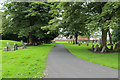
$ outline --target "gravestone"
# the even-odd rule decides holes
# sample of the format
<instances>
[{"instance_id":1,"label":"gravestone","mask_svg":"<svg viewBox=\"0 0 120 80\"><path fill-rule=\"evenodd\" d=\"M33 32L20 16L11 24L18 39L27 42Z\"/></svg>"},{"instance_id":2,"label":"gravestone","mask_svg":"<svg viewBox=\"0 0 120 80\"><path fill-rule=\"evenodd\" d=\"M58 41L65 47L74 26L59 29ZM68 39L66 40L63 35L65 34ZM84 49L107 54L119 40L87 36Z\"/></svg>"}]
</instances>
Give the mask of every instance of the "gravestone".
<instances>
[{"instance_id":1,"label":"gravestone","mask_svg":"<svg viewBox=\"0 0 120 80\"><path fill-rule=\"evenodd\" d=\"M89 46L89 42L88 43L87 41L86 46Z\"/></svg>"},{"instance_id":2,"label":"gravestone","mask_svg":"<svg viewBox=\"0 0 120 80\"><path fill-rule=\"evenodd\" d=\"M94 45L92 45L92 50L94 50Z\"/></svg>"},{"instance_id":3,"label":"gravestone","mask_svg":"<svg viewBox=\"0 0 120 80\"><path fill-rule=\"evenodd\" d=\"M82 45L80 44L82 43L78 43L78 46Z\"/></svg>"},{"instance_id":4,"label":"gravestone","mask_svg":"<svg viewBox=\"0 0 120 80\"><path fill-rule=\"evenodd\" d=\"M104 46L101 51L101 53L105 52L105 46Z\"/></svg>"},{"instance_id":5,"label":"gravestone","mask_svg":"<svg viewBox=\"0 0 120 80\"><path fill-rule=\"evenodd\" d=\"M96 45L95 49L94 50L95 53L98 49L99 47L99 45Z\"/></svg>"},{"instance_id":6,"label":"gravestone","mask_svg":"<svg viewBox=\"0 0 120 80\"><path fill-rule=\"evenodd\" d=\"M9 42L7 42L7 51L11 51L11 48Z\"/></svg>"},{"instance_id":7,"label":"gravestone","mask_svg":"<svg viewBox=\"0 0 120 80\"><path fill-rule=\"evenodd\" d=\"M23 48L27 48L24 43L22 39L21 42L23 46Z\"/></svg>"},{"instance_id":8,"label":"gravestone","mask_svg":"<svg viewBox=\"0 0 120 80\"><path fill-rule=\"evenodd\" d=\"M20 46L20 49L24 49L23 45L21 48Z\"/></svg>"},{"instance_id":9,"label":"gravestone","mask_svg":"<svg viewBox=\"0 0 120 80\"><path fill-rule=\"evenodd\" d=\"M82 45L82 41L80 44Z\"/></svg>"},{"instance_id":10,"label":"gravestone","mask_svg":"<svg viewBox=\"0 0 120 80\"><path fill-rule=\"evenodd\" d=\"M72 39L71 42L72 44Z\"/></svg>"},{"instance_id":11,"label":"gravestone","mask_svg":"<svg viewBox=\"0 0 120 80\"><path fill-rule=\"evenodd\" d=\"M95 39L94 41L94 45L96 43Z\"/></svg>"},{"instance_id":12,"label":"gravestone","mask_svg":"<svg viewBox=\"0 0 120 80\"><path fill-rule=\"evenodd\" d=\"M4 51L7 51L7 47L4 47Z\"/></svg>"},{"instance_id":13,"label":"gravestone","mask_svg":"<svg viewBox=\"0 0 120 80\"><path fill-rule=\"evenodd\" d=\"M18 47L16 43L14 43L15 50L18 50Z\"/></svg>"},{"instance_id":14,"label":"gravestone","mask_svg":"<svg viewBox=\"0 0 120 80\"><path fill-rule=\"evenodd\" d=\"M15 51L15 46L13 46L12 50Z\"/></svg>"},{"instance_id":15,"label":"gravestone","mask_svg":"<svg viewBox=\"0 0 120 80\"><path fill-rule=\"evenodd\" d=\"M67 42L70 43L70 41Z\"/></svg>"},{"instance_id":16,"label":"gravestone","mask_svg":"<svg viewBox=\"0 0 120 80\"><path fill-rule=\"evenodd\" d=\"M73 39L73 44L75 44L75 41Z\"/></svg>"}]
</instances>

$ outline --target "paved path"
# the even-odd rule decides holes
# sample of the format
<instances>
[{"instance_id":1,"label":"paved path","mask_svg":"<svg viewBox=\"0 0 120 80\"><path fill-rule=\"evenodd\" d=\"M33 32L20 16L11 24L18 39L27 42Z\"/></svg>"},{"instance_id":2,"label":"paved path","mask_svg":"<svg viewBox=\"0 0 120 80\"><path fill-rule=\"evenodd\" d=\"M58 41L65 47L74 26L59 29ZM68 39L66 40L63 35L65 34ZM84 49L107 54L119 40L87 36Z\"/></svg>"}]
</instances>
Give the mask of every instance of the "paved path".
<instances>
[{"instance_id":1,"label":"paved path","mask_svg":"<svg viewBox=\"0 0 120 80\"><path fill-rule=\"evenodd\" d=\"M48 78L118 78L118 70L103 66L93 63L83 60L79 58L78 58L70 53L64 46L63 44L59 43L56 44L56 45L51 51L48 56L47 63L47 68L46 70L48 74L49 75L45 77Z\"/></svg>"}]
</instances>

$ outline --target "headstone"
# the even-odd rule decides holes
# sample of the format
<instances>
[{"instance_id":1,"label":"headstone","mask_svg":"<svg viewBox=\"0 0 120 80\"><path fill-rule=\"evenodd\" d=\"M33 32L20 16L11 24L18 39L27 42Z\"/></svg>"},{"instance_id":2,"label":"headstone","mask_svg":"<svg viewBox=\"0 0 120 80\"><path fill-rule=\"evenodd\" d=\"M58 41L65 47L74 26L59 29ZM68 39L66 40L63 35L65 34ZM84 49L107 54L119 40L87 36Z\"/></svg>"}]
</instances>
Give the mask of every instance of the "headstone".
<instances>
[{"instance_id":1,"label":"headstone","mask_svg":"<svg viewBox=\"0 0 120 80\"><path fill-rule=\"evenodd\" d=\"M15 51L15 46L13 46L12 50Z\"/></svg>"},{"instance_id":2,"label":"headstone","mask_svg":"<svg viewBox=\"0 0 120 80\"><path fill-rule=\"evenodd\" d=\"M14 43L15 50L18 50L18 47L16 43Z\"/></svg>"},{"instance_id":3,"label":"headstone","mask_svg":"<svg viewBox=\"0 0 120 80\"><path fill-rule=\"evenodd\" d=\"M35 43L33 43L33 46L35 46Z\"/></svg>"},{"instance_id":4,"label":"headstone","mask_svg":"<svg viewBox=\"0 0 120 80\"><path fill-rule=\"evenodd\" d=\"M93 46L93 41L92 44Z\"/></svg>"},{"instance_id":5,"label":"headstone","mask_svg":"<svg viewBox=\"0 0 120 80\"><path fill-rule=\"evenodd\" d=\"M80 44L82 45L82 41Z\"/></svg>"},{"instance_id":6,"label":"headstone","mask_svg":"<svg viewBox=\"0 0 120 80\"><path fill-rule=\"evenodd\" d=\"M94 45L92 45L92 50L94 50Z\"/></svg>"},{"instance_id":7,"label":"headstone","mask_svg":"<svg viewBox=\"0 0 120 80\"><path fill-rule=\"evenodd\" d=\"M24 49L23 45L21 48L20 46L20 49Z\"/></svg>"},{"instance_id":8,"label":"headstone","mask_svg":"<svg viewBox=\"0 0 120 80\"><path fill-rule=\"evenodd\" d=\"M73 44L75 44L75 41L73 39Z\"/></svg>"},{"instance_id":9,"label":"headstone","mask_svg":"<svg viewBox=\"0 0 120 80\"><path fill-rule=\"evenodd\" d=\"M21 42L24 48L26 48L25 44L24 43L22 39Z\"/></svg>"},{"instance_id":10,"label":"headstone","mask_svg":"<svg viewBox=\"0 0 120 80\"><path fill-rule=\"evenodd\" d=\"M7 42L7 51L11 51L11 48L9 42Z\"/></svg>"},{"instance_id":11,"label":"headstone","mask_svg":"<svg viewBox=\"0 0 120 80\"><path fill-rule=\"evenodd\" d=\"M65 42L66 44L66 41Z\"/></svg>"},{"instance_id":12,"label":"headstone","mask_svg":"<svg viewBox=\"0 0 120 80\"><path fill-rule=\"evenodd\" d=\"M94 45L96 43L95 39L94 41Z\"/></svg>"},{"instance_id":13,"label":"headstone","mask_svg":"<svg viewBox=\"0 0 120 80\"><path fill-rule=\"evenodd\" d=\"M72 39L71 42L72 44Z\"/></svg>"},{"instance_id":14,"label":"headstone","mask_svg":"<svg viewBox=\"0 0 120 80\"><path fill-rule=\"evenodd\" d=\"M96 44L98 41L99 40L96 40Z\"/></svg>"},{"instance_id":15,"label":"headstone","mask_svg":"<svg viewBox=\"0 0 120 80\"><path fill-rule=\"evenodd\" d=\"M89 43L87 41L86 46L89 46Z\"/></svg>"},{"instance_id":16,"label":"headstone","mask_svg":"<svg viewBox=\"0 0 120 80\"><path fill-rule=\"evenodd\" d=\"M94 50L95 53L98 49L99 45L96 45L95 49Z\"/></svg>"},{"instance_id":17,"label":"headstone","mask_svg":"<svg viewBox=\"0 0 120 80\"><path fill-rule=\"evenodd\" d=\"M7 51L7 47L4 47L4 51Z\"/></svg>"},{"instance_id":18,"label":"headstone","mask_svg":"<svg viewBox=\"0 0 120 80\"><path fill-rule=\"evenodd\" d=\"M101 51L101 53L105 52L105 46L104 46Z\"/></svg>"},{"instance_id":19,"label":"headstone","mask_svg":"<svg viewBox=\"0 0 120 80\"><path fill-rule=\"evenodd\" d=\"M67 42L70 43L70 41Z\"/></svg>"}]
</instances>

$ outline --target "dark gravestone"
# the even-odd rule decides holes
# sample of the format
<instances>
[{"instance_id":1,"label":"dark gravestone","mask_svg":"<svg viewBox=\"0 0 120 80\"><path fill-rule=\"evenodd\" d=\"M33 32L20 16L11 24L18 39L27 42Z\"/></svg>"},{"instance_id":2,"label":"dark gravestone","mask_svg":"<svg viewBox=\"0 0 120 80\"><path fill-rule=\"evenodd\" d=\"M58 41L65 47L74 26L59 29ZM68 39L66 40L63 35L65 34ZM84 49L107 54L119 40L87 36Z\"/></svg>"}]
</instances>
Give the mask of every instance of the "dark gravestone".
<instances>
[{"instance_id":1,"label":"dark gravestone","mask_svg":"<svg viewBox=\"0 0 120 80\"><path fill-rule=\"evenodd\" d=\"M101 51L101 53L105 52L106 47L104 46Z\"/></svg>"},{"instance_id":2,"label":"dark gravestone","mask_svg":"<svg viewBox=\"0 0 120 80\"><path fill-rule=\"evenodd\" d=\"M94 45L92 45L92 50L94 50Z\"/></svg>"},{"instance_id":3,"label":"dark gravestone","mask_svg":"<svg viewBox=\"0 0 120 80\"><path fill-rule=\"evenodd\" d=\"M86 46L89 46L89 43L87 42Z\"/></svg>"},{"instance_id":4,"label":"dark gravestone","mask_svg":"<svg viewBox=\"0 0 120 80\"><path fill-rule=\"evenodd\" d=\"M7 42L7 51L11 51L11 48L9 42Z\"/></svg>"},{"instance_id":5,"label":"dark gravestone","mask_svg":"<svg viewBox=\"0 0 120 80\"><path fill-rule=\"evenodd\" d=\"M82 45L82 41L80 44Z\"/></svg>"},{"instance_id":6,"label":"dark gravestone","mask_svg":"<svg viewBox=\"0 0 120 80\"><path fill-rule=\"evenodd\" d=\"M73 39L73 44L75 44L75 41Z\"/></svg>"},{"instance_id":7,"label":"dark gravestone","mask_svg":"<svg viewBox=\"0 0 120 80\"><path fill-rule=\"evenodd\" d=\"M18 47L16 43L14 43L15 50L18 50Z\"/></svg>"},{"instance_id":8,"label":"dark gravestone","mask_svg":"<svg viewBox=\"0 0 120 80\"><path fill-rule=\"evenodd\" d=\"M99 45L96 45L95 49L94 50L95 53L98 49L99 47Z\"/></svg>"},{"instance_id":9,"label":"dark gravestone","mask_svg":"<svg viewBox=\"0 0 120 80\"><path fill-rule=\"evenodd\" d=\"M24 43L22 39L21 42L23 46L23 48L27 48Z\"/></svg>"},{"instance_id":10,"label":"dark gravestone","mask_svg":"<svg viewBox=\"0 0 120 80\"><path fill-rule=\"evenodd\" d=\"M78 46L82 45L80 44L82 43L78 43Z\"/></svg>"},{"instance_id":11,"label":"dark gravestone","mask_svg":"<svg viewBox=\"0 0 120 80\"><path fill-rule=\"evenodd\" d=\"M33 43L33 46L35 46L35 43Z\"/></svg>"}]
</instances>

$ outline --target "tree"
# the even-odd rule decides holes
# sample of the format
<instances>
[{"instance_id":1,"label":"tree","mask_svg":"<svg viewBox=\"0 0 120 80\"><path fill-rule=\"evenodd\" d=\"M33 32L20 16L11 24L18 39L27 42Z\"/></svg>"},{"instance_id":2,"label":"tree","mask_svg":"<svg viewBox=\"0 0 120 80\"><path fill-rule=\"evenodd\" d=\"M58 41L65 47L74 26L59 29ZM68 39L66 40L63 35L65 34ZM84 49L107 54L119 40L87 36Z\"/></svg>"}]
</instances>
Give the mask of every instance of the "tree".
<instances>
[{"instance_id":1,"label":"tree","mask_svg":"<svg viewBox=\"0 0 120 80\"><path fill-rule=\"evenodd\" d=\"M78 35L80 35L84 34L86 29L85 24L85 20L86 20L88 15L86 14L85 13L86 9L85 8L85 4L81 2L82 3L76 2L66 2L62 3L58 3L56 9L51 10L56 12L56 13L52 15L56 15L57 18L60 17L62 18L61 22L60 20L58 24L59 28L62 28L65 35L66 33L67 37L69 35L74 35L76 39L75 41L77 45L77 41Z\"/></svg>"},{"instance_id":2,"label":"tree","mask_svg":"<svg viewBox=\"0 0 120 80\"><path fill-rule=\"evenodd\" d=\"M88 8L90 8L90 9L93 13L92 12L93 16L91 16L91 23L90 21L89 25L92 25L97 28L100 28L102 32L102 41L101 48L105 46L106 48L107 49L108 49L106 45L107 39L107 31L109 33L110 41L111 45L112 43L110 29L114 29L114 28L118 27L119 16L118 16L120 5L120 3L110 2L106 2L108 3L104 2L106 3L101 2L103 3L90 3L88 4ZM112 45L111 48L112 50Z\"/></svg>"},{"instance_id":3,"label":"tree","mask_svg":"<svg viewBox=\"0 0 120 80\"><path fill-rule=\"evenodd\" d=\"M51 31L50 30L50 29L45 30L41 29L41 27L49 25L48 24L49 20L51 20L53 18L49 12L51 8L51 3L41 2L10 2L12 3L7 3L3 6L7 7L5 9L5 13L3 23L3 33L5 34L7 33L18 34L19 37L24 37L28 38L29 44L34 44L32 43L40 41L49 36L53 35L54 34L52 33L57 34L57 30L56 33ZM57 36L56 34L55 36ZM53 37L52 38L53 40ZM35 39L37 40L34 40Z\"/></svg>"}]
</instances>

